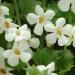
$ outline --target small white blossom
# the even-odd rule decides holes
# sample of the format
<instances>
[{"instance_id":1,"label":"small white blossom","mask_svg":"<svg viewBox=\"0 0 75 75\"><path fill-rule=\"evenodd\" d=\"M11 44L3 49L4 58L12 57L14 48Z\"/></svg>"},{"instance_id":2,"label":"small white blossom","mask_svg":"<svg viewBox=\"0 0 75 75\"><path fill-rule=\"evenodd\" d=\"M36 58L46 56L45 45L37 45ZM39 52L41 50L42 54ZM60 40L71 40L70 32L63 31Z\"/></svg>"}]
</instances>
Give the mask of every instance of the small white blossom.
<instances>
[{"instance_id":1,"label":"small white blossom","mask_svg":"<svg viewBox=\"0 0 75 75\"><path fill-rule=\"evenodd\" d=\"M5 33L5 39L10 42L14 40L16 41L20 41L26 39L24 40L29 40L31 37L31 33L28 28L26 24L22 26L17 29L18 28L10 28L7 33L6 35Z\"/></svg>"},{"instance_id":2,"label":"small white blossom","mask_svg":"<svg viewBox=\"0 0 75 75\"><path fill-rule=\"evenodd\" d=\"M15 24L14 24L11 19L7 18L2 17L4 18L2 19L1 20L0 29L0 33L3 33L5 30L5 32L9 30L11 28L15 28L19 26Z\"/></svg>"},{"instance_id":3,"label":"small white blossom","mask_svg":"<svg viewBox=\"0 0 75 75\"><path fill-rule=\"evenodd\" d=\"M59 0L58 5L60 9L60 10L64 12L69 11L70 7L71 9L71 10L74 14L75 12L75 0Z\"/></svg>"},{"instance_id":4,"label":"small white blossom","mask_svg":"<svg viewBox=\"0 0 75 75\"><path fill-rule=\"evenodd\" d=\"M7 61L8 61L8 64L12 66L17 66L19 64L19 60L21 60L22 62L24 62L24 63L28 63L28 62L31 58L32 57L32 53L30 52L30 50L25 50L25 48L26 46L24 47L24 46L22 46L23 44L22 45L18 43L15 43L12 49L9 49L5 51L3 54L5 58L8 59ZM21 46L20 45L21 45ZM13 61L12 61L13 60Z\"/></svg>"},{"instance_id":5,"label":"small white blossom","mask_svg":"<svg viewBox=\"0 0 75 75\"><path fill-rule=\"evenodd\" d=\"M40 40L37 38L31 38L29 41L29 46L33 48L38 48L40 44Z\"/></svg>"},{"instance_id":6,"label":"small white blossom","mask_svg":"<svg viewBox=\"0 0 75 75\"><path fill-rule=\"evenodd\" d=\"M55 73L51 73L54 71L55 71L55 63L53 62L47 65L48 66L41 65L37 66L37 69L42 72L46 70L48 70L48 73L46 74L51 75L59 75Z\"/></svg>"},{"instance_id":7,"label":"small white blossom","mask_svg":"<svg viewBox=\"0 0 75 75\"><path fill-rule=\"evenodd\" d=\"M48 24L52 22L49 21L55 16L55 12L52 10L48 10L44 13L43 7L42 9L39 5L36 5L35 10L36 14L32 13L29 13L27 16L27 20L31 25L36 24L35 29L34 27L34 32L35 34L40 36L41 34L42 36L43 31L43 27L45 30L45 31L49 32L50 25Z\"/></svg>"},{"instance_id":8,"label":"small white blossom","mask_svg":"<svg viewBox=\"0 0 75 75\"><path fill-rule=\"evenodd\" d=\"M66 22L64 18L59 18L58 20L57 18L56 25L57 26L53 26L50 28L50 32L52 32L46 36L47 46L48 44L48 46L56 43L56 42L58 38L58 45L61 46L65 45L68 41L68 39L65 35L65 31L64 27L66 26L64 26Z\"/></svg>"},{"instance_id":9,"label":"small white blossom","mask_svg":"<svg viewBox=\"0 0 75 75\"><path fill-rule=\"evenodd\" d=\"M1 46L0 49L0 75L13 75L13 74L9 72L13 69L6 67L4 60L3 54L4 50Z\"/></svg>"},{"instance_id":10,"label":"small white blossom","mask_svg":"<svg viewBox=\"0 0 75 75\"><path fill-rule=\"evenodd\" d=\"M21 47L28 51L29 49L32 54L31 48L38 48L40 44L40 40L37 38L31 38L28 40L23 40L16 42L15 41L15 46L18 42L19 44L18 43L19 47Z\"/></svg>"},{"instance_id":11,"label":"small white blossom","mask_svg":"<svg viewBox=\"0 0 75 75\"><path fill-rule=\"evenodd\" d=\"M69 24L65 26L65 31L67 32L65 32L69 39L67 44L65 45L70 46L72 42L74 48L75 46L75 27L74 26L72 27L73 26Z\"/></svg>"}]
</instances>

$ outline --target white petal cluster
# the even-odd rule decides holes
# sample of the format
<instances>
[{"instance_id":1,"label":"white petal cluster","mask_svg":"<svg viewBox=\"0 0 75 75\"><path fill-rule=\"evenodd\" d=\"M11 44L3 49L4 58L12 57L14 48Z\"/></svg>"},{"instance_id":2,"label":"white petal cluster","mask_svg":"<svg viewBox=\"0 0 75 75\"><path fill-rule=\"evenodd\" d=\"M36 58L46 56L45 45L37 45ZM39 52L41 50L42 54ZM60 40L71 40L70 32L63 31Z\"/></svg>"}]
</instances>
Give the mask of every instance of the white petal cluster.
<instances>
[{"instance_id":1,"label":"white petal cluster","mask_svg":"<svg viewBox=\"0 0 75 75\"><path fill-rule=\"evenodd\" d=\"M57 39L58 41L58 45L61 46L65 45L68 41L68 37L66 36L65 31L66 31L65 28L66 24L65 26L66 22L65 18L59 18L58 20L57 18L56 25L57 26L52 26L50 30L50 35L49 33L46 37L47 45L49 46L56 43Z\"/></svg>"},{"instance_id":2,"label":"white petal cluster","mask_svg":"<svg viewBox=\"0 0 75 75\"><path fill-rule=\"evenodd\" d=\"M61 11L65 12L70 10L70 8L72 12L75 13L75 0L59 0L58 5Z\"/></svg>"},{"instance_id":3,"label":"white petal cluster","mask_svg":"<svg viewBox=\"0 0 75 75\"><path fill-rule=\"evenodd\" d=\"M34 48L38 48L40 44L40 40L37 38L31 38L29 41L29 43L30 47Z\"/></svg>"},{"instance_id":4,"label":"white petal cluster","mask_svg":"<svg viewBox=\"0 0 75 75\"><path fill-rule=\"evenodd\" d=\"M4 6L0 6L0 33L3 33L5 31L6 32L11 28L17 27L18 26L14 23L12 21L10 18L7 18L4 16L9 15L9 8L8 8Z\"/></svg>"},{"instance_id":5,"label":"white petal cluster","mask_svg":"<svg viewBox=\"0 0 75 75\"><path fill-rule=\"evenodd\" d=\"M14 40L16 41L20 41L26 39L24 40L29 40L31 37L31 33L28 29L26 24L18 28L10 28L6 34L5 35L5 39L10 42Z\"/></svg>"},{"instance_id":6,"label":"white petal cluster","mask_svg":"<svg viewBox=\"0 0 75 75\"><path fill-rule=\"evenodd\" d=\"M14 75L11 73L10 72L12 69L8 67L6 67L3 55L2 55L4 51L4 50L1 46L0 49L0 75Z\"/></svg>"},{"instance_id":7,"label":"white petal cluster","mask_svg":"<svg viewBox=\"0 0 75 75\"><path fill-rule=\"evenodd\" d=\"M15 43L12 49L9 49L4 52L3 55L5 58L8 59L8 64L12 66L17 66L19 64L19 60L21 60L22 62L27 63L31 58L32 57L32 53L30 52L30 50L27 49L26 51L26 48L25 48L26 46L24 47L25 44L24 45L23 44L22 45L18 43ZM23 45L23 46L22 46ZM12 61L13 60L13 61Z\"/></svg>"},{"instance_id":8,"label":"white petal cluster","mask_svg":"<svg viewBox=\"0 0 75 75\"><path fill-rule=\"evenodd\" d=\"M13 41L14 43L13 42L13 47L10 48L5 51L4 51L3 55L5 59L7 59L8 64L11 66L17 66L19 64L19 60L20 60L25 63L28 63L29 61L32 57L33 51L32 53L31 47L34 48L35 48L39 47L40 43L40 40L37 38L35 38L31 37L31 32L27 25L28 24L25 24L21 26L18 25L14 23L13 22L10 18L6 18L5 15L9 15L9 9L8 8L4 6L0 6L0 33L3 33L5 30L5 37L6 41L11 42Z\"/></svg>"},{"instance_id":9,"label":"white petal cluster","mask_svg":"<svg viewBox=\"0 0 75 75\"><path fill-rule=\"evenodd\" d=\"M68 25L67 24L65 28L66 32L64 33L66 33L69 39L68 38L68 43L65 45L70 46L72 44L74 48L75 46L75 26L73 26L69 24Z\"/></svg>"},{"instance_id":10,"label":"white petal cluster","mask_svg":"<svg viewBox=\"0 0 75 75\"><path fill-rule=\"evenodd\" d=\"M65 18L61 18L63 17L59 18L56 20L56 26L52 24L50 30L50 34L47 34L46 38L47 46L50 46L56 43L57 42L59 46L65 46L63 45L70 46L72 42L74 48L75 46L75 26L73 26L70 24L66 24L66 22Z\"/></svg>"},{"instance_id":11,"label":"white petal cluster","mask_svg":"<svg viewBox=\"0 0 75 75\"><path fill-rule=\"evenodd\" d=\"M55 64L56 63L52 62L46 66L42 65L38 65L37 68L40 72L42 72L46 70L48 71L47 75L59 75L55 73L52 72L55 71Z\"/></svg>"},{"instance_id":12,"label":"white petal cluster","mask_svg":"<svg viewBox=\"0 0 75 75\"><path fill-rule=\"evenodd\" d=\"M55 12L52 10L47 10L44 14L44 12L43 8L38 5L36 5L35 10L36 14L33 13L29 13L27 16L27 20L31 25L36 24L35 28L34 29L34 33L37 35L41 36L43 32L43 29L46 29L44 30L48 32L50 27L48 24L51 23L51 19L55 16Z\"/></svg>"}]
</instances>

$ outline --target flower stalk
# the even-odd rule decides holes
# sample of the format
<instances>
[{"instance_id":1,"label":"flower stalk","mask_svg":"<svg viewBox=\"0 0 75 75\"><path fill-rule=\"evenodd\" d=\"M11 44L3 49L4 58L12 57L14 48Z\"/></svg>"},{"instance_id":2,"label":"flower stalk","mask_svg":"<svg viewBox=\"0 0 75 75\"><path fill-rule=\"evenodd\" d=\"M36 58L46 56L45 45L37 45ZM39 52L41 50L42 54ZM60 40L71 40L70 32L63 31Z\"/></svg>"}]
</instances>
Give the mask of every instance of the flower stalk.
<instances>
[{"instance_id":1,"label":"flower stalk","mask_svg":"<svg viewBox=\"0 0 75 75\"><path fill-rule=\"evenodd\" d=\"M19 10L18 3L17 5L17 0L14 0L15 7L16 11L16 16L18 24L21 25L20 15Z\"/></svg>"}]
</instances>

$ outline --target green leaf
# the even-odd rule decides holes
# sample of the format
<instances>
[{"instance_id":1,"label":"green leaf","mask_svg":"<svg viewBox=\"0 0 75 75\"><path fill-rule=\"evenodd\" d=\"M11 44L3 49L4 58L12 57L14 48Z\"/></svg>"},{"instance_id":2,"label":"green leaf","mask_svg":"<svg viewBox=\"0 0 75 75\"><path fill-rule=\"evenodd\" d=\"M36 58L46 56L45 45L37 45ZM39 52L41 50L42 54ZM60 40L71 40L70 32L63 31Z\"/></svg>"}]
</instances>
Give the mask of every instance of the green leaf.
<instances>
[{"instance_id":1,"label":"green leaf","mask_svg":"<svg viewBox=\"0 0 75 75\"><path fill-rule=\"evenodd\" d=\"M73 56L70 50L59 50L61 51L57 51L57 55L56 60L57 60L56 64L57 70L58 70L60 75L70 70L72 69L70 68L72 68L74 63Z\"/></svg>"},{"instance_id":2,"label":"green leaf","mask_svg":"<svg viewBox=\"0 0 75 75\"><path fill-rule=\"evenodd\" d=\"M40 4L40 2L35 0L19 0L19 5L21 13L21 15L24 15L22 16L26 15L31 12L34 12L35 9L34 9L37 4Z\"/></svg>"},{"instance_id":3,"label":"green leaf","mask_svg":"<svg viewBox=\"0 0 75 75\"><path fill-rule=\"evenodd\" d=\"M33 59L35 64L39 65L40 64L47 65L53 61L56 63L56 70L60 75L70 70L73 66L74 60L72 59L74 59L72 54L70 50L62 50L64 49L60 50L57 50L57 51L53 49L49 48L45 48L41 50L40 48L37 52L36 51L33 55Z\"/></svg>"},{"instance_id":4,"label":"green leaf","mask_svg":"<svg viewBox=\"0 0 75 75\"><path fill-rule=\"evenodd\" d=\"M4 34L0 34L0 46L6 49L7 47L7 42L4 37L6 36Z\"/></svg>"},{"instance_id":5,"label":"green leaf","mask_svg":"<svg viewBox=\"0 0 75 75\"><path fill-rule=\"evenodd\" d=\"M53 50L49 48L43 48L45 49L40 49L36 52L33 54L33 59L36 65L37 64L38 66L38 64L47 65L51 62L55 60L55 54L54 50Z\"/></svg>"}]
</instances>

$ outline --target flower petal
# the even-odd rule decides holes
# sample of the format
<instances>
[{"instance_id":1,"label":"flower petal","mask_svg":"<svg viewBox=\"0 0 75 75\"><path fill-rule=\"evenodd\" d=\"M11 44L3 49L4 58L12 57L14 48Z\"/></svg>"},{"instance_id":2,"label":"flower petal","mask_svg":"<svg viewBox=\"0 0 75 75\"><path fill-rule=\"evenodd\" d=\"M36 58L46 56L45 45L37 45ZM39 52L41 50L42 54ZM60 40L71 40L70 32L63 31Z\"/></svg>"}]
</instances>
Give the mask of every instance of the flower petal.
<instances>
[{"instance_id":1,"label":"flower petal","mask_svg":"<svg viewBox=\"0 0 75 75\"><path fill-rule=\"evenodd\" d=\"M68 36L72 35L72 29L73 31L72 26L73 25L68 24L66 25L65 25L63 29L63 33Z\"/></svg>"},{"instance_id":2,"label":"flower petal","mask_svg":"<svg viewBox=\"0 0 75 75\"><path fill-rule=\"evenodd\" d=\"M37 48L38 48L40 44L40 40L37 38L31 38L29 41L29 43L30 47Z\"/></svg>"},{"instance_id":3,"label":"flower petal","mask_svg":"<svg viewBox=\"0 0 75 75\"><path fill-rule=\"evenodd\" d=\"M31 54L27 52L24 52L20 57L21 60L25 63L27 63L31 58Z\"/></svg>"},{"instance_id":4,"label":"flower petal","mask_svg":"<svg viewBox=\"0 0 75 75\"><path fill-rule=\"evenodd\" d=\"M60 9L60 10L64 12L69 10L70 8L70 0L59 0L58 5Z\"/></svg>"},{"instance_id":5,"label":"flower petal","mask_svg":"<svg viewBox=\"0 0 75 75\"><path fill-rule=\"evenodd\" d=\"M13 56L13 53L11 49L10 50L6 50L3 54L3 56L6 58L10 58L8 57Z\"/></svg>"},{"instance_id":6,"label":"flower petal","mask_svg":"<svg viewBox=\"0 0 75 75\"><path fill-rule=\"evenodd\" d=\"M72 4L71 9L74 14L75 12L75 2L73 3Z\"/></svg>"},{"instance_id":7,"label":"flower petal","mask_svg":"<svg viewBox=\"0 0 75 75\"><path fill-rule=\"evenodd\" d=\"M51 22L47 23L44 27L44 28L46 32L54 32L54 28L55 28L53 23Z\"/></svg>"},{"instance_id":8,"label":"flower petal","mask_svg":"<svg viewBox=\"0 0 75 75\"><path fill-rule=\"evenodd\" d=\"M39 24L37 24L34 29L34 33L37 35L41 36L43 32L43 26Z\"/></svg>"},{"instance_id":9,"label":"flower petal","mask_svg":"<svg viewBox=\"0 0 75 75\"><path fill-rule=\"evenodd\" d=\"M10 28L5 34L5 39L10 42L14 40L15 36L15 35L17 28Z\"/></svg>"},{"instance_id":10,"label":"flower petal","mask_svg":"<svg viewBox=\"0 0 75 75\"><path fill-rule=\"evenodd\" d=\"M53 32L52 34L48 34L46 37L46 41L48 45L52 45L56 43L57 38Z\"/></svg>"},{"instance_id":11,"label":"flower petal","mask_svg":"<svg viewBox=\"0 0 75 75\"><path fill-rule=\"evenodd\" d=\"M57 75L59 74L53 73L50 75Z\"/></svg>"},{"instance_id":12,"label":"flower petal","mask_svg":"<svg viewBox=\"0 0 75 75\"><path fill-rule=\"evenodd\" d=\"M31 54L32 56L33 52L31 48L28 49L24 51L27 52Z\"/></svg>"},{"instance_id":13,"label":"flower petal","mask_svg":"<svg viewBox=\"0 0 75 75\"><path fill-rule=\"evenodd\" d=\"M17 66L19 63L19 58L15 56L11 56L13 57L9 57L8 60L8 64L11 66Z\"/></svg>"},{"instance_id":14,"label":"flower petal","mask_svg":"<svg viewBox=\"0 0 75 75\"><path fill-rule=\"evenodd\" d=\"M47 68L50 73L54 71L55 71L55 64L56 63L52 62L46 66L48 67Z\"/></svg>"},{"instance_id":15,"label":"flower petal","mask_svg":"<svg viewBox=\"0 0 75 75\"><path fill-rule=\"evenodd\" d=\"M50 19L50 20L55 16L55 12L52 10L47 10L45 13L45 15L46 19Z\"/></svg>"},{"instance_id":16,"label":"flower petal","mask_svg":"<svg viewBox=\"0 0 75 75\"><path fill-rule=\"evenodd\" d=\"M1 46L0 49L0 68L5 68L5 63L3 55L4 50Z\"/></svg>"},{"instance_id":17,"label":"flower petal","mask_svg":"<svg viewBox=\"0 0 75 75\"><path fill-rule=\"evenodd\" d=\"M16 36L15 39L16 43L17 42L24 40L24 37L20 36Z\"/></svg>"},{"instance_id":18,"label":"flower petal","mask_svg":"<svg viewBox=\"0 0 75 75\"><path fill-rule=\"evenodd\" d=\"M58 45L61 46L62 46L68 43L68 38L67 37L62 35L62 36L59 37L58 41Z\"/></svg>"},{"instance_id":19,"label":"flower petal","mask_svg":"<svg viewBox=\"0 0 75 75\"><path fill-rule=\"evenodd\" d=\"M5 39L9 42L13 41L15 37L15 35L14 34L10 34L6 33L5 35Z\"/></svg>"},{"instance_id":20,"label":"flower petal","mask_svg":"<svg viewBox=\"0 0 75 75\"><path fill-rule=\"evenodd\" d=\"M40 5L36 5L35 10L35 12L39 15L44 15L44 11L42 7Z\"/></svg>"},{"instance_id":21,"label":"flower petal","mask_svg":"<svg viewBox=\"0 0 75 75\"><path fill-rule=\"evenodd\" d=\"M27 24L22 25L19 29L20 30L27 30L28 29Z\"/></svg>"},{"instance_id":22,"label":"flower petal","mask_svg":"<svg viewBox=\"0 0 75 75\"><path fill-rule=\"evenodd\" d=\"M9 15L9 9L7 7L3 6L1 6L0 9L1 10L3 15Z\"/></svg>"},{"instance_id":23,"label":"flower petal","mask_svg":"<svg viewBox=\"0 0 75 75\"><path fill-rule=\"evenodd\" d=\"M39 71L43 71L47 69L44 65L38 65L37 68Z\"/></svg>"},{"instance_id":24,"label":"flower petal","mask_svg":"<svg viewBox=\"0 0 75 75\"><path fill-rule=\"evenodd\" d=\"M28 50L29 49L29 45L27 41L23 40L19 42L19 48L24 51L24 50Z\"/></svg>"},{"instance_id":25,"label":"flower petal","mask_svg":"<svg viewBox=\"0 0 75 75\"><path fill-rule=\"evenodd\" d=\"M65 18L61 18L63 17L59 18L58 18L56 22L56 26L63 27L61 26L65 25L66 21Z\"/></svg>"},{"instance_id":26,"label":"flower petal","mask_svg":"<svg viewBox=\"0 0 75 75\"><path fill-rule=\"evenodd\" d=\"M31 38L31 34L30 31L24 30L26 31L21 30L21 35L25 40L29 40Z\"/></svg>"},{"instance_id":27,"label":"flower petal","mask_svg":"<svg viewBox=\"0 0 75 75\"><path fill-rule=\"evenodd\" d=\"M37 15L36 15L33 13L29 13L27 16L27 21L32 25L37 23L38 19Z\"/></svg>"},{"instance_id":28,"label":"flower petal","mask_svg":"<svg viewBox=\"0 0 75 75\"><path fill-rule=\"evenodd\" d=\"M73 40L69 39L67 44L66 45L66 46L70 46L72 42L72 41Z\"/></svg>"}]
</instances>

